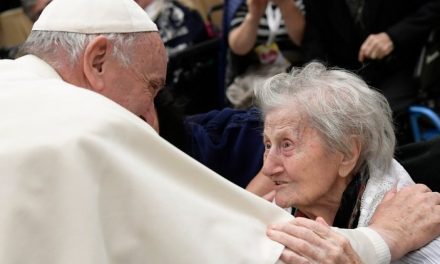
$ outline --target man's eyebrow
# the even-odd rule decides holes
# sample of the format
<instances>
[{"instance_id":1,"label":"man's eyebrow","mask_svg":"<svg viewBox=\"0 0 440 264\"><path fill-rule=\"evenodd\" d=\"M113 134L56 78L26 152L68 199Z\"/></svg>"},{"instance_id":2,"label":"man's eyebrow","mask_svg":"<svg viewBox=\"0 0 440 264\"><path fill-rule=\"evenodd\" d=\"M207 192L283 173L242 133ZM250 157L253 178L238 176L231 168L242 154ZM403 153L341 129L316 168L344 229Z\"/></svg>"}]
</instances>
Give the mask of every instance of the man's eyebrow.
<instances>
[{"instance_id":1,"label":"man's eyebrow","mask_svg":"<svg viewBox=\"0 0 440 264\"><path fill-rule=\"evenodd\" d=\"M149 85L154 88L152 89L158 90L164 87L165 83L165 80L162 78L158 78L156 79L150 79L149 81Z\"/></svg>"}]
</instances>

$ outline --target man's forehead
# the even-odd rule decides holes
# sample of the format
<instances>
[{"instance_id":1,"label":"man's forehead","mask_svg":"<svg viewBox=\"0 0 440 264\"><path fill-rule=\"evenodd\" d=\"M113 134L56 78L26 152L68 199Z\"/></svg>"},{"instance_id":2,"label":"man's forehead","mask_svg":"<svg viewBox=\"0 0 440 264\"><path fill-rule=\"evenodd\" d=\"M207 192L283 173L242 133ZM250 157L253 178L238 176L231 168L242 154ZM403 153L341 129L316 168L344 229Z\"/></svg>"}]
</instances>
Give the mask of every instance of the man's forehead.
<instances>
[{"instance_id":1,"label":"man's forehead","mask_svg":"<svg viewBox=\"0 0 440 264\"><path fill-rule=\"evenodd\" d=\"M151 60L152 64L156 67L160 66L161 67L166 67L168 59L166 49L160 36L157 32L149 32L145 34L144 33L142 38L140 38L137 42L136 52L138 55Z\"/></svg>"}]
</instances>

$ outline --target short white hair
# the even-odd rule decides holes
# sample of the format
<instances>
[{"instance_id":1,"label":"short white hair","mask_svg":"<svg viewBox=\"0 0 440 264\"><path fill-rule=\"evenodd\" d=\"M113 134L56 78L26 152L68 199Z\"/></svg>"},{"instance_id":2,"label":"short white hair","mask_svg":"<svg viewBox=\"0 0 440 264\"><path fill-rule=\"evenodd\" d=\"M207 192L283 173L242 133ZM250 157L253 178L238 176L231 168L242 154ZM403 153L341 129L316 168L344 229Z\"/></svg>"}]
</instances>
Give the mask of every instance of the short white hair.
<instances>
[{"instance_id":1,"label":"short white hair","mask_svg":"<svg viewBox=\"0 0 440 264\"><path fill-rule=\"evenodd\" d=\"M354 74L341 69L327 69L323 64L316 62L311 62L303 68L293 68L291 72L279 74L267 80L262 88L254 89L257 101L262 110L264 116L269 112L275 109L294 107L308 119L310 127L321 134L329 149L338 151L346 155L349 154L349 136L356 135L361 141L362 147L355 173L359 173L363 176L368 174L368 170L374 166L386 171L391 167L395 145L395 136L392 121L392 112L386 98L379 92L369 87L364 81Z\"/></svg>"},{"instance_id":2,"label":"short white hair","mask_svg":"<svg viewBox=\"0 0 440 264\"><path fill-rule=\"evenodd\" d=\"M43 59L57 69L60 62L58 56L57 58L58 51L63 51L68 57L68 61L72 66L76 63L80 56L84 52L85 48L91 40L100 35L106 36L113 44L113 49L112 54L126 67L130 64L132 51L131 47L136 38L140 33L121 33L99 34L88 34L54 31L39 31L33 30L30 34L24 44L21 46L19 55L32 54Z\"/></svg>"}]
</instances>

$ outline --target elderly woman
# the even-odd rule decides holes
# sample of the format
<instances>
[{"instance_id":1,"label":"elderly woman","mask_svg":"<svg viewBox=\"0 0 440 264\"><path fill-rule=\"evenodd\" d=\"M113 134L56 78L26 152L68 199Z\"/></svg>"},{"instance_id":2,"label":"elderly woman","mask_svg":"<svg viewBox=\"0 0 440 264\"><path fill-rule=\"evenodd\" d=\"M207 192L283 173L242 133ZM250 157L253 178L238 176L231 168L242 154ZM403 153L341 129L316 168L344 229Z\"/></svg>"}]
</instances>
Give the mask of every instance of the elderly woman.
<instances>
[{"instance_id":1,"label":"elderly woman","mask_svg":"<svg viewBox=\"0 0 440 264\"><path fill-rule=\"evenodd\" d=\"M393 159L395 140L390 107L382 94L368 87L366 83L352 73L334 69L328 70L322 64L314 62L301 69L293 69L291 73L283 73L270 78L263 87L255 90L256 96L264 116L264 141L265 149L262 173L270 179L274 190L274 202L281 207L290 209L294 215L313 219L320 217L333 226L353 228L357 226L367 226L375 209L387 191L395 187L400 188L413 182L401 165ZM437 238L426 247L400 260L410 263L440 263L440 239Z\"/></svg>"}]
</instances>

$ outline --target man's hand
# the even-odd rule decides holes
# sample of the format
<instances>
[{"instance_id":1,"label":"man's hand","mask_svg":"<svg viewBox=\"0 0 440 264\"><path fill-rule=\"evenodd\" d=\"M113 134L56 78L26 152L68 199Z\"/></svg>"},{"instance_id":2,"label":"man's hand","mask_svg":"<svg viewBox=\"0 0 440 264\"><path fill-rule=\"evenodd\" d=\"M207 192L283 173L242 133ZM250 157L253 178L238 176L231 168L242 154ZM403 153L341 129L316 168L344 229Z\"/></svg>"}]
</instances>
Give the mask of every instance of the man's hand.
<instances>
[{"instance_id":1,"label":"man's hand","mask_svg":"<svg viewBox=\"0 0 440 264\"><path fill-rule=\"evenodd\" d=\"M379 60L390 54L394 50L394 45L387 33L381 32L383 33L369 35L368 37L361 46L358 57L358 61L362 62L366 59Z\"/></svg>"},{"instance_id":2,"label":"man's hand","mask_svg":"<svg viewBox=\"0 0 440 264\"><path fill-rule=\"evenodd\" d=\"M390 248L392 260L397 260L410 251L418 249L440 235L440 194L436 192L432 192L427 186L420 184L404 187L398 192L392 191L387 194L376 210L370 222L370 227L380 234L384 239Z\"/></svg>"},{"instance_id":3,"label":"man's hand","mask_svg":"<svg viewBox=\"0 0 440 264\"><path fill-rule=\"evenodd\" d=\"M318 217L317 221L307 219L298 217L288 223L270 226L267 232L269 238L286 246L279 259L286 263L320 263L327 264L342 263L355 264L362 263L359 257L355 252L346 238L330 229L323 219Z\"/></svg>"}]
</instances>

